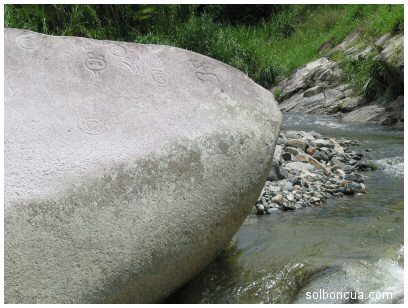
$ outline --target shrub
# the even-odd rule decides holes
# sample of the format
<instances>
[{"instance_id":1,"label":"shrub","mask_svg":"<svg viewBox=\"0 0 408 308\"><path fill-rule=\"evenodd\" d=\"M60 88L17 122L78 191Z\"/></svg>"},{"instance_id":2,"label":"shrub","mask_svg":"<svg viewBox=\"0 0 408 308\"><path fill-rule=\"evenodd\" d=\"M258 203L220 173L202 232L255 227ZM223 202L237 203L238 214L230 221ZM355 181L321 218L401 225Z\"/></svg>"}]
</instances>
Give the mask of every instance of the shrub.
<instances>
[{"instance_id":1,"label":"shrub","mask_svg":"<svg viewBox=\"0 0 408 308\"><path fill-rule=\"evenodd\" d=\"M275 84L276 84L281 73L281 67L277 65L271 65L262 69L261 70L259 76L258 81L262 86L266 88L270 88Z\"/></svg>"}]
</instances>

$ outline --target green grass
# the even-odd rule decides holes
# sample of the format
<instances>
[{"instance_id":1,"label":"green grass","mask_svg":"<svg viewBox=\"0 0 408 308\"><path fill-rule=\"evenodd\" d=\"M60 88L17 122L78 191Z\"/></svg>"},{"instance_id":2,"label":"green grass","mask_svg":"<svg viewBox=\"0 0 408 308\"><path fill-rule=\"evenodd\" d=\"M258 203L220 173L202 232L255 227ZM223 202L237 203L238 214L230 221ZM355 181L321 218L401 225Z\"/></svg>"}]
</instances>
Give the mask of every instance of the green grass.
<instances>
[{"instance_id":1,"label":"green grass","mask_svg":"<svg viewBox=\"0 0 408 308\"><path fill-rule=\"evenodd\" d=\"M261 85L268 88L301 66L322 56L318 51L322 44L329 41L335 45L339 43L353 30L360 29L365 33L363 40L371 41L388 32L399 32L403 30L403 5L280 5L268 18L264 18L253 24L254 16L250 16L251 23L241 23L236 19L231 23L220 17L223 6L215 6L201 13L198 5L47 5L5 5L5 26L26 29L54 35L75 35L95 38L171 45L191 50L218 59L243 71ZM367 78L374 73L372 60L357 67L349 67L350 72L355 72L353 84L360 88L376 86L367 84ZM210 13L216 9L216 14Z\"/></svg>"}]
</instances>

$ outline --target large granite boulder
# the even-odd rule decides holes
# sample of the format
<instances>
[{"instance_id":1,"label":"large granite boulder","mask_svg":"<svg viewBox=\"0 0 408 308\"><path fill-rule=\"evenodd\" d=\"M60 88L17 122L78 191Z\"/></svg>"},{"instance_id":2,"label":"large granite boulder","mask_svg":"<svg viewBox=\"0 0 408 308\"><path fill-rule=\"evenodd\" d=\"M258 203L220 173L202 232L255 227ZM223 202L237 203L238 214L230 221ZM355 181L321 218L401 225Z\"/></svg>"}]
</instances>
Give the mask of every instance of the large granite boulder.
<instances>
[{"instance_id":1,"label":"large granite boulder","mask_svg":"<svg viewBox=\"0 0 408 308\"><path fill-rule=\"evenodd\" d=\"M10 303L62 303L159 302L205 267L226 245L250 211L261 191L271 165L276 140L281 124L281 115L272 94L232 67L204 56L173 47L93 40L75 37L54 37L21 30L5 29L5 302Z\"/></svg>"}]
</instances>

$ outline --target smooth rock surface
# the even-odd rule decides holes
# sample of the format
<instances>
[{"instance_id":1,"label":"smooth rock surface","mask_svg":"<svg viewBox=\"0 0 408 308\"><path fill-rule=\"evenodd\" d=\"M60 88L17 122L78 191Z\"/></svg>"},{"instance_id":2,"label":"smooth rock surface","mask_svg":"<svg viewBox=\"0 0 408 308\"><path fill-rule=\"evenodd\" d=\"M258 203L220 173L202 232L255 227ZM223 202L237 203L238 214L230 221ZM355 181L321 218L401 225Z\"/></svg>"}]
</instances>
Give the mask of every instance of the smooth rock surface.
<instances>
[{"instance_id":1,"label":"smooth rock surface","mask_svg":"<svg viewBox=\"0 0 408 308\"><path fill-rule=\"evenodd\" d=\"M53 37L15 29L5 29L5 302L10 303L124 303L159 302L204 268L225 246L244 220L261 191L271 166L274 149L281 122L281 115L272 94L232 67L204 56L173 47L93 40L74 37Z\"/></svg>"}]
</instances>

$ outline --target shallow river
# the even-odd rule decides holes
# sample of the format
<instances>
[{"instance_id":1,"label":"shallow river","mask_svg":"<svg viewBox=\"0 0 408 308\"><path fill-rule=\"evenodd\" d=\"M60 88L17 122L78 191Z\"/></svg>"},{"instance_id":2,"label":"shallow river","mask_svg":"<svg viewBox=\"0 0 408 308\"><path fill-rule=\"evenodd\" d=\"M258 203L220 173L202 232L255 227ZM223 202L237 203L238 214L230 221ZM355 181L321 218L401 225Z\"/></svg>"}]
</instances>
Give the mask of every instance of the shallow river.
<instances>
[{"instance_id":1,"label":"shallow river","mask_svg":"<svg viewBox=\"0 0 408 308\"><path fill-rule=\"evenodd\" d=\"M357 126L345 125L333 117L308 115L284 114L284 129L315 131L326 136L358 140L360 144L352 149L366 153L365 157L375 161L381 166L381 170L363 173L368 193L364 195L347 197L340 199L330 199L325 207L296 210L292 212L283 212L277 211L270 215L262 216L250 215L234 237L231 244L210 266L171 297L168 302L197 303L281 303L346 302L402 302L403 296L403 132L382 127L365 125Z\"/></svg>"}]
</instances>

